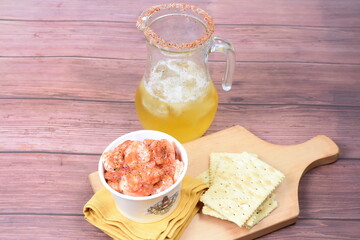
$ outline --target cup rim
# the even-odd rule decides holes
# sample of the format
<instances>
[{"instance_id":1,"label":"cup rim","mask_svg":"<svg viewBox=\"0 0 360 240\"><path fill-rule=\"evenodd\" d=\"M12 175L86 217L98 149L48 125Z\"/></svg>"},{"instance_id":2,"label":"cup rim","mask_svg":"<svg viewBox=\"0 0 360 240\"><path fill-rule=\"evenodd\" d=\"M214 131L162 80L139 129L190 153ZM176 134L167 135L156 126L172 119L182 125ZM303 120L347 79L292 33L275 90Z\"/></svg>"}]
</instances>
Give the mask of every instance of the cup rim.
<instances>
[{"instance_id":1,"label":"cup rim","mask_svg":"<svg viewBox=\"0 0 360 240\"><path fill-rule=\"evenodd\" d=\"M214 22L212 18L209 14L199 7L183 3L168 3L151 7L143 12L138 18L136 25L139 30L143 32L143 33L150 43L160 48L160 49L167 50L171 52L175 50L191 50L196 49L200 46L204 45L212 36L214 32ZM154 13L156 13L163 10L176 10L180 12L187 10L191 11L201 17L206 27L204 34L198 39L194 41L186 43L179 43L169 42L160 37L157 33L155 33L149 24L149 19L151 19Z\"/></svg>"},{"instance_id":2,"label":"cup rim","mask_svg":"<svg viewBox=\"0 0 360 240\"><path fill-rule=\"evenodd\" d=\"M104 177L104 168L103 164L102 157L100 157L98 165L98 171L100 180L107 190L109 190L113 195L129 200L142 201L154 199L162 196L166 195L178 186L183 180L186 174L188 166L188 158L187 153L185 149L181 143L176 139L170 135L163 132L158 131L154 130L136 130L138 131L133 131L125 134L121 136L114 140L106 147L101 156L103 155L103 153L113 149L117 146L123 142L127 140L143 140L149 138L158 139L166 139L175 142L177 148L180 152L181 156L181 159L184 163L184 168L180 176L174 184L165 190L156 194L148 196L138 196L140 197L131 196L117 192L108 185Z\"/></svg>"}]
</instances>

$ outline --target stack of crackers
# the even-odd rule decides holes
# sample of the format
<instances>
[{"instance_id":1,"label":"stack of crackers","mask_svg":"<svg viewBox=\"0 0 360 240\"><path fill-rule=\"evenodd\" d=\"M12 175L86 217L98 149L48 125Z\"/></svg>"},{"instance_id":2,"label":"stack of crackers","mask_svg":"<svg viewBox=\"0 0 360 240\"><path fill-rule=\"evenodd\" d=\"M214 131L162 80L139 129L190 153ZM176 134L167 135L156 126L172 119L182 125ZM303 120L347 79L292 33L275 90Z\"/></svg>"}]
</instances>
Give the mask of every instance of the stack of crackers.
<instances>
[{"instance_id":1,"label":"stack of crackers","mask_svg":"<svg viewBox=\"0 0 360 240\"><path fill-rule=\"evenodd\" d=\"M204 204L202 212L205 214L236 223L238 226L250 228L259 222L273 211L278 206L273 192L284 178L284 174L259 159L257 155L245 152L241 153L211 153L210 158L210 168L197 177L209 185L209 188L200 199Z\"/></svg>"}]
</instances>

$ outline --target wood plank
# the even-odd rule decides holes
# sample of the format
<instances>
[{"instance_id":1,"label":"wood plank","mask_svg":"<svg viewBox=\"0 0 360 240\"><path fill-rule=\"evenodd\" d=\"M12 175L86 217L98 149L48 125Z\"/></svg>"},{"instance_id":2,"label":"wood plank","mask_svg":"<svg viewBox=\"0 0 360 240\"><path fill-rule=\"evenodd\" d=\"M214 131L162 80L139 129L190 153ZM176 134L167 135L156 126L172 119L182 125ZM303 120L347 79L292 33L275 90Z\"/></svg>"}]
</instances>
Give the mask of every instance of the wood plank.
<instances>
[{"instance_id":1,"label":"wood plank","mask_svg":"<svg viewBox=\"0 0 360 240\"><path fill-rule=\"evenodd\" d=\"M72 155L67 154L25 153L16 154L12 153L0 153L0 160L1 164L0 171L0 178L3 183L0 187L1 194L0 199L0 214L82 214L83 207L93 194L87 176L91 172L97 169L97 164L100 156Z\"/></svg>"},{"instance_id":2,"label":"wood plank","mask_svg":"<svg viewBox=\"0 0 360 240\"><path fill-rule=\"evenodd\" d=\"M316 218L320 217L335 219L344 219L343 216L358 216L357 218L359 221L360 211L360 207L359 203L360 195L360 184L355 184L360 182L360 175L355 172L360 172L360 166L359 159L356 160L338 161L325 167L319 167L314 169L307 173L302 179L299 186L300 208L300 218ZM346 173L350 168L354 168L350 174ZM341 205L341 210L339 209L337 205ZM317 201L313 201L315 197Z\"/></svg>"},{"instance_id":3,"label":"wood plank","mask_svg":"<svg viewBox=\"0 0 360 240\"><path fill-rule=\"evenodd\" d=\"M136 88L145 70L145 61L112 60L108 59L56 58L5 58L0 59L0 71L2 75L0 87L0 98L53 98L87 100L114 101L133 101ZM303 104L360 106L360 68L356 65L310 64L294 63L237 63L232 90L228 92L222 92L220 80L225 68L225 63L217 62L210 62L211 75L219 92L219 99L220 103L234 104L238 103L245 104Z\"/></svg>"},{"instance_id":4,"label":"wood plank","mask_svg":"<svg viewBox=\"0 0 360 240\"><path fill-rule=\"evenodd\" d=\"M0 59L0 72L3 73L0 85L0 98L58 98L88 100L113 101L133 101L136 89L145 70L145 60L139 61L98 59L66 58L32 58L28 59L18 58Z\"/></svg>"},{"instance_id":5,"label":"wood plank","mask_svg":"<svg viewBox=\"0 0 360 240\"><path fill-rule=\"evenodd\" d=\"M81 214L83 206L91 197L93 193L87 175L96 171L100 155L94 155L90 156L84 155L57 154L39 153L0 153L0 182L8 183L0 185L0 214L74 214ZM358 202L360 195L360 185L355 183L360 182L360 175L356 173L360 172L360 159L352 160L339 159L336 163L316 168L307 173L300 182L299 192L300 218L352 219L360 219L360 210ZM39 201L47 203L39 207Z\"/></svg>"},{"instance_id":6,"label":"wood plank","mask_svg":"<svg viewBox=\"0 0 360 240\"><path fill-rule=\"evenodd\" d=\"M100 154L106 145L119 136L130 131L141 129L135 111L134 103L117 103L56 100L46 100L36 99L30 100L12 99L2 99L0 107L0 118L2 122L0 126L0 151L38 151ZM236 125L241 125L261 138L275 144L292 144L301 143L317 135L326 135L335 141L341 149L341 157L350 158L359 158L360 140L360 107L351 107L276 105L220 105L214 121L207 134Z\"/></svg>"},{"instance_id":7,"label":"wood plank","mask_svg":"<svg viewBox=\"0 0 360 240\"><path fill-rule=\"evenodd\" d=\"M105 239L112 239L85 221L82 216L46 216L48 215L14 216L0 215L0 219L1 227L0 232L2 239L12 240L27 239L34 239L28 236L36 236L36 239L73 239L84 239L92 240ZM355 220L354 221L324 220L299 220L296 224L272 233L261 238L265 240L292 239L339 239L340 235L343 240L357 239L359 233L358 226L359 222ZM22 226L20 229L18 226Z\"/></svg>"},{"instance_id":8,"label":"wood plank","mask_svg":"<svg viewBox=\"0 0 360 240\"><path fill-rule=\"evenodd\" d=\"M0 215L0 235L1 239L12 240L18 240L22 239L26 240L33 239L41 240L48 239L90 239L111 239L105 234L90 224L81 216L66 216L61 215L57 216L51 215Z\"/></svg>"},{"instance_id":9,"label":"wood plank","mask_svg":"<svg viewBox=\"0 0 360 240\"><path fill-rule=\"evenodd\" d=\"M69 57L73 56L86 57L132 59L144 59L146 55L145 41L140 31L136 29L134 23L112 22L32 22L0 21L0 41L1 55L14 57L25 56L64 56ZM283 61L306 62L345 63L360 64L360 28L336 28L276 26L255 26L221 25L216 27L216 35L231 40L236 48L238 61ZM225 60L224 56L220 54L212 54L210 59L219 60Z\"/></svg>"},{"instance_id":10,"label":"wood plank","mask_svg":"<svg viewBox=\"0 0 360 240\"><path fill-rule=\"evenodd\" d=\"M357 15L360 11L360 3L356 0L332 1L296 0L291 2L284 0L263 1L259 0L250 1L242 0L237 1L233 0L196 1L184 0L185 2L199 6L208 12L218 24L257 24L304 25L327 26L360 26L360 20ZM78 21L120 21L135 22L142 11L151 6L164 2L159 0L143 1L128 1L125 3L122 1L113 1L99 0L90 3L85 0L69 1L71 0L56 0L52 1L30 0L20 3L9 0L1 0L0 15L2 19L27 20Z\"/></svg>"}]
</instances>

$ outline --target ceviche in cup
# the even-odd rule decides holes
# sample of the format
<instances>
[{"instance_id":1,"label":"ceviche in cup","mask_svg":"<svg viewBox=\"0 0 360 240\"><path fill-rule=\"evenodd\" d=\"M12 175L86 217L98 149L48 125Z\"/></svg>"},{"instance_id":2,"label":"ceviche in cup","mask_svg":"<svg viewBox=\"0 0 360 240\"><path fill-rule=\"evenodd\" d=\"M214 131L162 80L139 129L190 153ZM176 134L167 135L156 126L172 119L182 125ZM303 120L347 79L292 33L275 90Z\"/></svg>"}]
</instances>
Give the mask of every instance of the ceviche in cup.
<instances>
[{"instance_id":1,"label":"ceviche in cup","mask_svg":"<svg viewBox=\"0 0 360 240\"><path fill-rule=\"evenodd\" d=\"M125 217L138 222L152 222L160 220L170 214L176 207L180 199L181 187L181 183L186 173L188 162L187 154L181 143L171 136L162 132L150 130L139 130L123 135L111 143L104 151L99 161L99 176L102 183L111 193L118 209Z\"/></svg>"}]
</instances>

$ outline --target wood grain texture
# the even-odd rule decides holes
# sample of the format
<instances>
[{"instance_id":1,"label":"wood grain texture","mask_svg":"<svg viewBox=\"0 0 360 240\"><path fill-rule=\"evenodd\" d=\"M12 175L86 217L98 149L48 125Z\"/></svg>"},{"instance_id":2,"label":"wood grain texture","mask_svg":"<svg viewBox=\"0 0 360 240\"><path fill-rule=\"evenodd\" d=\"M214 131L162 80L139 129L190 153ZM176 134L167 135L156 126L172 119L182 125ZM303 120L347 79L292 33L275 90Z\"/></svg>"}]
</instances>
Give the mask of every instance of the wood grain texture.
<instances>
[{"instance_id":1,"label":"wood grain texture","mask_svg":"<svg viewBox=\"0 0 360 240\"><path fill-rule=\"evenodd\" d=\"M50 239L97 239L112 239L85 221L83 216L72 215L68 216L64 215L29 215L25 214L23 215L0 215L0 233L1 239L12 240L20 240L37 239L41 240Z\"/></svg>"},{"instance_id":2,"label":"wood grain texture","mask_svg":"<svg viewBox=\"0 0 360 240\"><path fill-rule=\"evenodd\" d=\"M354 172L360 172L359 159L345 161L339 160L335 163L323 168L316 168L307 173L302 179L299 186L299 195L301 199L300 204L300 218L315 218L320 215L328 219L348 219L345 216L359 220L360 212L360 206L358 202L360 198L360 185L355 183L360 183L360 175ZM348 174L346 173L351 167L355 174ZM341 206L341 214L337 214L337 209L340 204ZM313 201L313 196L316 196L317 201ZM344 187L333 187L336 185ZM321 189L315 189L321 186Z\"/></svg>"},{"instance_id":3,"label":"wood grain texture","mask_svg":"<svg viewBox=\"0 0 360 240\"><path fill-rule=\"evenodd\" d=\"M36 236L36 239L63 239L65 240L82 239L95 240L102 239L110 240L111 238L101 232L96 228L87 223L82 216L56 216L42 215L38 216L18 215L0 215L0 220L1 226L0 233L3 239L12 240L35 239L28 236ZM358 221L347 221L345 226L341 220L324 220L310 219L308 220L299 221L296 225L290 226L287 228L260 238L267 240L284 240L289 238L297 240L303 239L307 239L311 240L315 239L326 240L330 239L335 240L338 233L336 227L341 226L341 239L347 240L354 239L358 236L357 228L358 226ZM42 226L40 232L38 226ZM15 227L21 225L22 228Z\"/></svg>"},{"instance_id":4,"label":"wood grain texture","mask_svg":"<svg viewBox=\"0 0 360 240\"><path fill-rule=\"evenodd\" d=\"M118 103L77 101L32 99L28 100L14 99L2 99L0 107L0 112L2 139L0 137L1 151L39 151L100 154L108 143L125 133L142 128L137 118L135 110L134 103ZM342 157L353 158L359 156L360 142L359 137L360 107L344 107L340 108L327 106L257 105L224 105L219 106L215 119L208 132L209 133L221 130L234 125L242 125L258 136L272 143L285 144L292 144L304 142L315 135L326 135L333 139L342 149Z\"/></svg>"},{"instance_id":5,"label":"wood grain texture","mask_svg":"<svg viewBox=\"0 0 360 240\"><path fill-rule=\"evenodd\" d=\"M4 183L0 187L1 194L0 199L0 214L22 214L75 215L73 214L82 215L83 207L93 194L91 190L87 177L88 173L94 171L97 167L99 156L59 154L39 153L22 153L18 154L6 153L0 153L0 160L1 164L0 171L0 180Z\"/></svg>"},{"instance_id":6,"label":"wood grain texture","mask_svg":"<svg viewBox=\"0 0 360 240\"><path fill-rule=\"evenodd\" d=\"M300 25L323 26L360 26L360 20L357 16L360 11L360 3L356 0L346 0L342 1L328 0L297 0L293 1L279 0L266 1L258 0L251 1L241 0L217 0L207 1L199 0L195 1L185 0L183 2L198 6L207 11L214 19L219 24L260 24L269 25L273 24L282 25ZM96 4L92 4L85 0L79 0L75 1L67 0L57 0L46 2L39 0L28 0L20 4L10 0L1 0L0 15L2 19L20 20L51 21L118 21L133 22L137 19L141 12L151 6L163 3L165 2L161 0L139 1L133 2L97 0Z\"/></svg>"},{"instance_id":7,"label":"wood grain texture","mask_svg":"<svg viewBox=\"0 0 360 240\"><path fill-rule=\"evenodd\" d=\"M23 56L39 56L43 57L62 56L70 57L74 56L83 57L129 59L146 59L146 45L141 32L136 29L135 23L108 22L36 22L0 21L0 41L1 55L14 57ZM215 35L230 40L237 51L236 57L238 61L277 61L310 62L343 63L360 64L360 28L337 28L277 26L252 26L230 25L220 25L216 27ZM225 60L224 56L220 54L212 54L211 59L218 60Z\"/></svg>"},{"instance_id":8,"label":"wood grain texture","mask_svg":"<svg viewBox=\"0 0 360 240\"><path fill-rule=\"evenodd\" d=\"M133 101L135 91L145 70L145 61L132 61L105 59L63 58L0 58L0 71L2 75L0 93L0 98L46 98L69 99L101 101ZM360 67L356 65L310 64L298 63L254 63L242 62L236 64L236 72L234 77L232 91L224 92L221 88L221 79L226 63L212 61L209 65L212 79L218 89L220 102L230 104L303 104L360 106Z\"/></svg>"}]
</instances>

